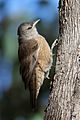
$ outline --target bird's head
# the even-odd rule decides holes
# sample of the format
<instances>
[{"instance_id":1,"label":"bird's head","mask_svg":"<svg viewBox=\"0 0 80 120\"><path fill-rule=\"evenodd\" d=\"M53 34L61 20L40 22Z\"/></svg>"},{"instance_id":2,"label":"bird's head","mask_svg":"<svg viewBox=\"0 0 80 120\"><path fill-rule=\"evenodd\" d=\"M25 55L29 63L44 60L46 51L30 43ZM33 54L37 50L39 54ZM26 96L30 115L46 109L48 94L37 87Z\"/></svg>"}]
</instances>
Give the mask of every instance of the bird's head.
<instances>
[{"instance_id":1,"label":"bird's head","mask_svg":"<svg viewBox=\"0 0 80 120\"><path fill-rule=\"evenodd\" d=\"M18 32L16 33L20 36L23 36L28 37L28 38L32 36L33 37L36 33L37 35L36 24L41 20L39 19L33 22L27 23L29 22L25 22L21 24L20 25L18 28Z\"/></svg>"}]
</instances>

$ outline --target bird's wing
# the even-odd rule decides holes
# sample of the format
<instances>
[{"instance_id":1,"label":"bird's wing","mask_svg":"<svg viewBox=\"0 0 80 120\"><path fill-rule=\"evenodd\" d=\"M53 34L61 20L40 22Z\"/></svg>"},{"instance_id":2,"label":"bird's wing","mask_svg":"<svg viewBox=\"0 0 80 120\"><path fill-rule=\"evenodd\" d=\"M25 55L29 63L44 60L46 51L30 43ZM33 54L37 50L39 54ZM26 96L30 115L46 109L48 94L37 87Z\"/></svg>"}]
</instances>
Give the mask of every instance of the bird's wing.
<instances>
[{"instance_id":1,"label":"bird's wing","mask_svg":"<svg viewBox=\"0 0 80 120\"><path fill-rule=\"evenodd\" d=\"M29 59L25 59L25 60L20 66L20 73L22 77L23 83L24 81L25 88L26 90L26 86L27 87L32 75L32 72L30 67L31 65L31 58L27 58Z\"/></svg>"},{"instance_id":2,"label":"bird's wing","mask_svg":"<svg viewBox=\"0 0 80 120\"><path fill-rule=\"evenodd\" d=\"M27 86L32 75L33 69L34 68L36 64L37 58L38 52L37 54L38 50L38 44L35 40L31 40L31 41L24 42L19 46L18 55L20 63L20 73L22 77L23 81L25 85L25 89L26 87Z\"/></svg>"}]
</instances>

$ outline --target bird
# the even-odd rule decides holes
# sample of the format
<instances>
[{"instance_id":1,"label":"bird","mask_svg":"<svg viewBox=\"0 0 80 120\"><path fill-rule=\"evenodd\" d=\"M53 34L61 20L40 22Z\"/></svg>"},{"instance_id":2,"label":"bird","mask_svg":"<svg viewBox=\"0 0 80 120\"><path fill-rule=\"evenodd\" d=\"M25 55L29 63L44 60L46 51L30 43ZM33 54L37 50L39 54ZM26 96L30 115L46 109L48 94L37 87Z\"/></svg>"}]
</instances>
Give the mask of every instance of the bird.
<instances>
[{"instance_id":1,"label":"bird","mask_svg":"<svg viewBox=\"0 0 80 120\"><path fill-rule=\"evenodd\" d=\"M39 18L38 20L31 22L24 22L20 24L17 31L18 39L19 46L18 47L18 55L20 66L20 73L22 77L22 79L24 83L25 88L25 90L27 86L28 87L30 92L30 99L32 108L35 109L37 103L37 99L39 94L40 89L44 81L44 79L49 79L49 74L53 61L53 56L52 51L48 43L44 37L38 33L36 26L37 24L40 20ZM53 49L53 46L52 47Z\"/></svg>"}]
</instances>

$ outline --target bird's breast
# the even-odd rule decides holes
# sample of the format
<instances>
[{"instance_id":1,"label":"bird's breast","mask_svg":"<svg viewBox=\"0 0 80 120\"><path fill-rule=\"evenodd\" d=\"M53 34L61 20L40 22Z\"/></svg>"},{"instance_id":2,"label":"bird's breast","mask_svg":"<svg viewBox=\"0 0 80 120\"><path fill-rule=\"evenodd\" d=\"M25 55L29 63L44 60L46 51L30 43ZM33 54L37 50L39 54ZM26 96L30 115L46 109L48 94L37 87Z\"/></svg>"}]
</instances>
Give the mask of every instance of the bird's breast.
<instances>
[{"instance_id":1,"label":"bird's breast","mask_svg":"<svg viewBox=\"0 0 80 120\"><path fill-rule=\"evenodd\" d=\"M48 44L44 37L40 36L37 40L38 43L40 48L39 50L38 57L38 61L40 65L41 65L43 69L51 67L53 59L52 61L52 53Z\"/></svg>"}]
</instances>

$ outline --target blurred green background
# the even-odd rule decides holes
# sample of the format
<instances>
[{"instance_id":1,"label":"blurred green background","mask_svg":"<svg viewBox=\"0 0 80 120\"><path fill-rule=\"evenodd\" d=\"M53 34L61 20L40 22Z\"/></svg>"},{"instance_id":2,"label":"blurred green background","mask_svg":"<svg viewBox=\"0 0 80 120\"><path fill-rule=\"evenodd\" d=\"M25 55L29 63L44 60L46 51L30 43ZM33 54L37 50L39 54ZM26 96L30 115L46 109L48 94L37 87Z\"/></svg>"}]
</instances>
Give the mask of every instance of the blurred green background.
<instances>
[{"instance_id":1,"label":"blurred green background","mask_svg":"<svg viewBox=\"0 0 80 120\"><path fill-rule=\"evenodd\" d=\"M19 73L19 64L17 52L18 50L17 29L20 24L25 21L32 21L40 18L42 20L38 23L37 28L39 33L45 37L48 42L50 46L57 37L58 35L58 0L0 0L0 120L43 120L44 112L48 102L48 98L50 90L50 82L49 80L45 80L44 84L41 89L40 92L38 99L38 109L35 113L31 110L29 94L28 88L25 92L23 81L22 83L21 77ZM51 73L51 78L54 73L54 68L53 66ZM53 52L56 54L56 50L55 48ZM55 60L56 58L54 56L54 63L52 64L55 64Z\"/></svg>"}]
</instances>

